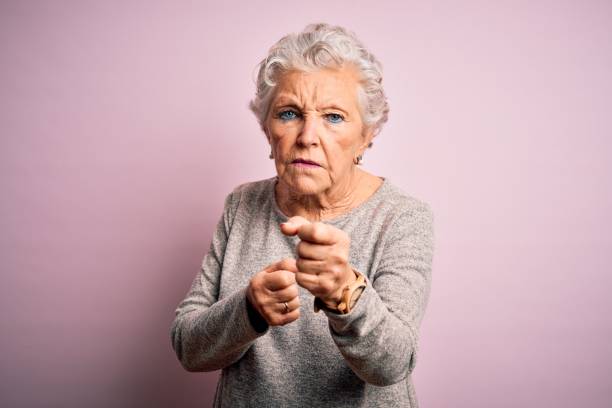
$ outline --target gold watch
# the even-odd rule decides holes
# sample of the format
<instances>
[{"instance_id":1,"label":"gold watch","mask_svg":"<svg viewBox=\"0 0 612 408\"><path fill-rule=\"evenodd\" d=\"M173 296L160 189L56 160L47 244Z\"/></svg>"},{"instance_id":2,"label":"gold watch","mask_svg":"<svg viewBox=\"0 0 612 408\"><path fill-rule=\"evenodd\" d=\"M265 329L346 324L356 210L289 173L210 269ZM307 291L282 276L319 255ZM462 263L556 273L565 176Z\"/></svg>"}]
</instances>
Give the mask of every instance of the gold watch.
<instances>
[{"instance_id":1,"label":"gold watch","mask_svg":"<svg viewBox=\"0 0 612 408\"><path fill-rule=\"evenodd\" d=\"M365 276L353 269L353 271L357 278L354 282L346 286L343 290L340 302L333 308L327 305L319 298L315 296L314 305L314 311L316 312L324 308L331 311L342 314L348 314L353 309L355 304L366 286Z\"/></svg>"}]
</instances>

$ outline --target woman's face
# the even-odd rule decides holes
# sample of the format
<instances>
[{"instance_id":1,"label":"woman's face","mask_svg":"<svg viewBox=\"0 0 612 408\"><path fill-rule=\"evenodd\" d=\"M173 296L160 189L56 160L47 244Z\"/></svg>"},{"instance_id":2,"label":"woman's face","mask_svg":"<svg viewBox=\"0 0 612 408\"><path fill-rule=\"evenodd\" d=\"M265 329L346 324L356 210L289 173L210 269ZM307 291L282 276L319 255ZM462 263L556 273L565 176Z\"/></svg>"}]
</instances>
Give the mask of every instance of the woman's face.
<instances>
[{"instance_id":1,"label":"woman's face","mask_svg":"<svg viewBox=\"0 0 612 408\"><path fill-rule=\"evenodd\" d=\"M357 71L350 65L339 69L326 68L313 72L290 71L281 75L271 102L270 109L265 125L266 134L271 145L278 176L292 190L300 194L317 194L327 191L335 186L348 185L354 164L353 159L364 151L373 136L371 131L365 131L359 110L357 89L358 85ZM303 163L299 159L315 162L315 165Z\"/></svg>"}]
</instances>

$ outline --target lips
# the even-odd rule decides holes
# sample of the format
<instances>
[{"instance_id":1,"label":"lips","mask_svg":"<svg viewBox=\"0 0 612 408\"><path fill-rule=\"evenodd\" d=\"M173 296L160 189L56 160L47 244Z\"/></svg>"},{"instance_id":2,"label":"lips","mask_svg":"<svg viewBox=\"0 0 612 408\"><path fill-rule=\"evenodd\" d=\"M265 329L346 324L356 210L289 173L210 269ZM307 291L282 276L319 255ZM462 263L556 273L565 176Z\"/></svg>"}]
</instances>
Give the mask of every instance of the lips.
<instances>
[{"instance_id":1,"label":"lips","mask_svg":"<svg viewBox=\"0 0 612 408\"><path fill-rule=\"evenodd\" d=\"M294 160L293 159L292 163L300 163L312 165L320 166L318 163L310 160L299 158Z\"/></svg>"}]
</instances>

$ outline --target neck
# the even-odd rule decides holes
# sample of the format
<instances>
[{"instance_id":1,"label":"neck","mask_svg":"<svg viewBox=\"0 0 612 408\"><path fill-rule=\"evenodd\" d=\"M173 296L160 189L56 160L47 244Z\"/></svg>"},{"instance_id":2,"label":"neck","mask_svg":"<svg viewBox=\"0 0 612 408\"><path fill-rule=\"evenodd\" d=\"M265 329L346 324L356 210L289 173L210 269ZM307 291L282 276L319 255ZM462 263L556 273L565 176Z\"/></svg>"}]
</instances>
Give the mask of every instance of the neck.
<instances>
[{"instance_id":1,"label":"neck","mask_svg":"<svg viewBox=\"0 0 612 408\"><path fill-rule=\"evenodd\" d=\"M364 176L363 171L356 167L353 171L346 177L344 181L335 185L329 189L317 194L300 194L290 190L286 184L279 177L275 190L277 202L281 211L290 217L298 215L303 217L311 221L319 221L335 217L344 213L355 207L359 198L358 189L361 180Z\"/></svg>"}]
</instances>

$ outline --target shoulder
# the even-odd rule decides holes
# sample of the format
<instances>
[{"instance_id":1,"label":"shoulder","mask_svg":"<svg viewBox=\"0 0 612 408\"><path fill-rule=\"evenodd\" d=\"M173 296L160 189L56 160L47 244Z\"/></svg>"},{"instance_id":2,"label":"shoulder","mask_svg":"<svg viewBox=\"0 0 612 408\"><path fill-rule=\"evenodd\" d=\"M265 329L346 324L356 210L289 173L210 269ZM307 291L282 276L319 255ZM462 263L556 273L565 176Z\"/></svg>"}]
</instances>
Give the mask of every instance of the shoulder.
<instances>
[{"instance_id":1,"label":"shoulder","mask_svg":"<svg viewBox=\"0 0 612 408\"><path fill-rule=\"evenodd\" d=\"M268 193L268 189L273 185L276 179L276 176L258 180L244 182L234 187L231 193L232 195L237 196L249 195L250 196L255 195L259 195L263 193Z\"/></svg>"},{"instance_id":2,"label":"shoulder","mask_svg":"<svg viewBox=\"0 0 612 408\"><path fill-rule=\"evenodd\" d=\"M408 193L392 181L385 179L384 188L381 192L381 198L380 202L384 204L384 208L390 213L397 215L412 213L424 212L433 214L433 210L431 205L423 199Z\"/></svg>"},{"instance_id":3,"label":"shoulder","mask_svg":"<svg viewBox=\"0 0 612 408\"><path fill-rule=\"evenodd\" d=\"M256 203L262 200L269 200L271 190L276 180L276 176L269 178L246 182L236 185L228 196L232 202L247 200L251 203Z\"/></svg>"},{"instance_id":4,"label":"shoulder","mask_svg":"<svg viewBox=\"0 0 612 408\"><path fill-rule=\"evenodd\" d=\"M276 176L269 178L246 182L239 184L232 189L225 199L225 211L228 212L231 218L235 215L239 207L258 208L262 208L265 202L270 200L272 189L276 179Z\"/></svg>"},{"instance_id":5,"label":"shoulder","mask_svg":"<svg viewBox=\"0 0 612 408\"><path fill-rule=\"evenodd\" d=\"M432 206L425 200L407 192L390 180L386 179L379 203L381 207L379 210L386 213L385 220L385 224L389 230L402 231L410 230L412 233L416 230L433 232L434 215Z\"/></svg>"}]
</instances>

